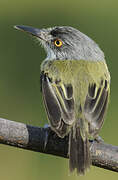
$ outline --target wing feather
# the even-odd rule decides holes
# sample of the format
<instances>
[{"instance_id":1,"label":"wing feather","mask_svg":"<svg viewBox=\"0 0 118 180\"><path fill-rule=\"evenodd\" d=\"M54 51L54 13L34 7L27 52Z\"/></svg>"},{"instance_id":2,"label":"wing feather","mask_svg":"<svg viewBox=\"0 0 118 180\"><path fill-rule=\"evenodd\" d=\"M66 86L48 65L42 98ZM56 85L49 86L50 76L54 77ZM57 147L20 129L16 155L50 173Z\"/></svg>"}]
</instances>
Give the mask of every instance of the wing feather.
<instances>
[{"instance_id":1,"label":"wing feather","mask_svg":"<svg viewBox=\"0 0 118 180\"><path fill-rule=\"evenodd\" d=\"M56 96L52 87L50 83L49 84L49 79L45 76L43 76L42 79L42 88L43 98L45 106L48 116L48 118L52 121L50 121L52 126L58 128L59 125L60 127L61 112L61 108Z\"/></svg>"},{"instance_id":2,"label":"wing feather","mask_svg":"<svg viewBox=\"0 0 118 180\"><path fill-rule=\"evenodd\" d=\"M68 132L69 126L75 121L74 112L74 106L73 93L71 85L63 85L63 83L57 83L57 81L52 82L49 77L45 74L43 74L41 75L41 79L43 98L44 102L48 117L48 118L53 129L57 132L59 136L63 136L67 134Z\"/></svg>"},{"instance_id":3,"label":"wing feather","mask_svg":"<svg viewBox=\"0 0 118 180\"><path fill-rule=\"evenodd\" d=\"M102 80L101 83L98 88L98 86L95 83L91 85L89 85L88 92L85 103L84 110L85 117L88 121L89 125L89 131L90 135L96 136L98 134L99 130L101 127L103 123L105 114L107 108L109 96L109 83L106 79L104 82Z\"/></svg>"}]
</instances>

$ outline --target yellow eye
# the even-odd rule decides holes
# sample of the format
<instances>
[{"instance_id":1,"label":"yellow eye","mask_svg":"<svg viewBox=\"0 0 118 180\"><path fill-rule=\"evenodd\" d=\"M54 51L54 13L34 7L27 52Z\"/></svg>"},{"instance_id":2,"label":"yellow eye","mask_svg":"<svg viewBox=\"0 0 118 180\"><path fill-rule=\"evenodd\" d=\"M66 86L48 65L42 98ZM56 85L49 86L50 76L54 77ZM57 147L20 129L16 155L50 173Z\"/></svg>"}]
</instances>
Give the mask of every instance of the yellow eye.
<instances>
[{"instance_id":1,"label":"yellow eye","mask_svg":"<svg viewBox=\"0 0 118 180\"><path fill-rule=\"evenodd\" d=\"M57 39L54 41L55 46L60 47L62 46L63 42L61 40Z\"/></svg>"}]
</instances>

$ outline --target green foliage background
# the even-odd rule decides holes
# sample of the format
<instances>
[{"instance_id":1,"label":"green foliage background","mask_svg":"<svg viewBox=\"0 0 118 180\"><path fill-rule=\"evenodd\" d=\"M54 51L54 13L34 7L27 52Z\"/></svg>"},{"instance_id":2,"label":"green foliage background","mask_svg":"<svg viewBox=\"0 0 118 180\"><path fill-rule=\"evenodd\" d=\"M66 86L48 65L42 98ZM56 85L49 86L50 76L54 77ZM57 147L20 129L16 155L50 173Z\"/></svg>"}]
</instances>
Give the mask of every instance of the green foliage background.
<instances>
[{"instance_id":1,"label":"green foliage background","mask_svg":"<svg viewBox=\"0 0 118 180\"><path fill-rule=\"evenodd\" d=\"M79 29L97 42L105 53L108 66L111 73L111 97L110 104L105 123L100 135L103 137L106 142L116 145L118 144L117 140L118 134L118 120L117 122L118 113L117 109L118 103L118 98L117 94L118 90L118 18L118 0L86 0L88 1L80 0L62 0L58 1L52 0L49 1L45 0L0 0L0 117L6 118L11 120L18 121L33 125L42 126L47 123L46 118L42 104L39 82L40 76L40 65L45 56L44 50L35 43L29 36L24 33L19 32L13 29L13 25L19 24L28 25L41 28L58 25L69 25ZM69 176L68 165L68 160L65 159L39 153L32 152L3 145L0 145L0 180L4 179L5 180L54 180L52 179L61 180L74 180L79 179L86 180L101 179L114 180L118 177L117 173L94 167L83 177L78 177L74 174Z\"/></svg>"}]
</instances>

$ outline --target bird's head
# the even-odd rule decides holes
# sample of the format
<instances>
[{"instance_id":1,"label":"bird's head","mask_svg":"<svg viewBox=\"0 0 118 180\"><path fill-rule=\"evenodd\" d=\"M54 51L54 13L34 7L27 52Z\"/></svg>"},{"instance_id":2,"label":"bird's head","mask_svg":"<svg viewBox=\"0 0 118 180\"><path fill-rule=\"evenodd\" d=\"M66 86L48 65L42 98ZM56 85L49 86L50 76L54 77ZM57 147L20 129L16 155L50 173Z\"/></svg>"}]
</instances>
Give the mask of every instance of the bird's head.
<instances>
[{"instance_id":1,"label":"bird's head","mask_svg":"<svg viewBox=\"0 0 118 180\"><path fill-rule=\"evenodd\" d=\"M41 42L44 47L45 51L46 49L47 56L46 60L67 60L65 59L74 60L81 60L79 59L96 61L99 60L104 60L104 54L99 47L94 41L84 34L82 33L78 30L72 27L66 26L59 26L51 28L43 29L39 29L27 26L20 25L16 25L15 28L26 32L34 36Z\"/></svg>"}]
</instances>

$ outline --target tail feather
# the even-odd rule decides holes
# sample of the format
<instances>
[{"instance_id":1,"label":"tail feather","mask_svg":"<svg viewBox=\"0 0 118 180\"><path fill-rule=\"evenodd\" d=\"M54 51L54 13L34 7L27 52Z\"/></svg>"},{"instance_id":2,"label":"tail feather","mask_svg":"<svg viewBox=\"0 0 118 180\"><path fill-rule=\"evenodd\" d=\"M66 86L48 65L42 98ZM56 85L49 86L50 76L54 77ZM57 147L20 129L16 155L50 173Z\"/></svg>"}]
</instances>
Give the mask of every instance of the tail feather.
<instances>
[{"instance_id":1,"label":"tail feather","mask_svg":"<svg viewBox=\"0 0 118 180\"><path fill-rule=\"evenodd\" d=\"M82 175L84 175L86 171L86 170L90 168L91 160L90 162L90 157L89 142L87 136L83 141L82 135L81 137L80 129L79 128L75 129L76 131L77 132L73 134L73 129L71 130L69 140L70 141L69 144L69 160L70 172L73 172L76 168L77 170L77 174ZM75 136L73 135L75 134Z\"/></svg>"}]
</instances>

